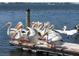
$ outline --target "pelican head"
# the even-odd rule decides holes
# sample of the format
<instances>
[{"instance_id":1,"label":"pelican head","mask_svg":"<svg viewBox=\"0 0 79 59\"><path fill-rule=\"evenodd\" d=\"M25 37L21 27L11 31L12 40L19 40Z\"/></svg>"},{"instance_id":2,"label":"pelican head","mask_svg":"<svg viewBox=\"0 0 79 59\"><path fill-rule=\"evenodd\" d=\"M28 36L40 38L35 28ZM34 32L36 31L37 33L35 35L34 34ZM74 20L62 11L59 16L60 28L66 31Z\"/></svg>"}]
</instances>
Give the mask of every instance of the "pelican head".
<instances>
[{"instance_id":1,"label":"pelican head","mask_svg":"<svg viewBox=\"0 0 79 59\"><path fill-rule=\"evenodd\" d=\"M45 24L44 22L44 27L47 28L51 25L49 24L51 23L47 22Z\"/></svg>"},{"instance_id":2,"label":"pelican head","mask_svg":"<svg viewBox=\"0 0 79 59\"><path fill-rule=\"evenodd\" d=\"M67 26L64 26L63 30L65 31L67 28Z\"/></svg>"},{"instance_id":3,"label":"pelican head","mask_svg":"<svg viewBox=\"0 0 79 59\"><path fill-rule=\"evenodd\" d=\"M14 27L19 30L19 28L20 30L23 26L22 22L18 22L16 26Z\"/></svg>"},{"instance_id":4,"label":"pelican head","mask_svg":"<svg viewBox=\"0 0 79 59\"><path fill-rule=\"evenodd\" d=\"M12 27L12 22L7 22L5 25L10 27L11 25Z\"/></svg>"}]
</instances>

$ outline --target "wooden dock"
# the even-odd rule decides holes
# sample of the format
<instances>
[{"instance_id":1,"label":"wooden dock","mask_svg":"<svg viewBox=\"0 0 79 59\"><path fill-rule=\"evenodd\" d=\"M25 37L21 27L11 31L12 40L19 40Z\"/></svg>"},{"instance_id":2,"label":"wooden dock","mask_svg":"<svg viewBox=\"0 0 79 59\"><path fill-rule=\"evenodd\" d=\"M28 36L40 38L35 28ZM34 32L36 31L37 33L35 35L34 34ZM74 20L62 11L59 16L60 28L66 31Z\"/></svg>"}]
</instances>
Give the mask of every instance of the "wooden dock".
<instances>
[{"instance_id":1,"label":"wooden dock","mask_svg":"<svg viewBox=\"0 0 79 59\"><path fill-rule=\"evenodd\" d=\"M68 54L69 55L77 55L75 56L79 55L79 44L71 43L66 42L62 42L63 44L62 45L58 45L57 47L57 45L53 48L49 48L37 47L33 46L35 47L24 46L22 45L18 45L18 42L17 44L10 42L10 44L14 45L19 46L24 50L29 50L35 52L41 51L44 52L49 53L53 53L54 52L58 54L59 53L62 55Z\"/></svg>"},{"instance_id":2,"label":"wooden dock","mask_svg":"<svg viewBox=\"0 0 79 59\"><path fill-rule=\"evenodd\" d=\"M63 48L63 52L65 52L75 54L79 55L79 44L72 43L64 42L63 45L60 46Z\"/></svg>"}]
</instances>

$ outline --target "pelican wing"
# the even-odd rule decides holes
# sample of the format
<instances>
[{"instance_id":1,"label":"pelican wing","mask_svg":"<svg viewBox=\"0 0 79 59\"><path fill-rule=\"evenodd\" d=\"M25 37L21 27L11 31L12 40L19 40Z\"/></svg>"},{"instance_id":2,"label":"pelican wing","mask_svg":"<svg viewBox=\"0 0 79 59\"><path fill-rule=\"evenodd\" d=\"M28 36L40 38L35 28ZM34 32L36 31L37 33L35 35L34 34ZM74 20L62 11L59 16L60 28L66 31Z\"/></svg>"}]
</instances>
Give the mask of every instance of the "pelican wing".
<instances>
[{"instance_id":1,"label":"pelican wing","mask_svg":"<svg viewBox=\"0 0 79 59\"><path fill-rule=\"evenodd\" d=\"M19 39L21 37L19 31L14 38L17 39Z\"/></svg>"},{"instance_id":2,"label":"pelican wing","mask_svg":"<svg viewBox=\"0 0 79 59\"><path fill-rule=\"evenodd\" d=\"M48 34L48 40L52 41L56 41L61 40L62 37L57 33L53 31L52 32Z\"/></svg>"}]
</instances>

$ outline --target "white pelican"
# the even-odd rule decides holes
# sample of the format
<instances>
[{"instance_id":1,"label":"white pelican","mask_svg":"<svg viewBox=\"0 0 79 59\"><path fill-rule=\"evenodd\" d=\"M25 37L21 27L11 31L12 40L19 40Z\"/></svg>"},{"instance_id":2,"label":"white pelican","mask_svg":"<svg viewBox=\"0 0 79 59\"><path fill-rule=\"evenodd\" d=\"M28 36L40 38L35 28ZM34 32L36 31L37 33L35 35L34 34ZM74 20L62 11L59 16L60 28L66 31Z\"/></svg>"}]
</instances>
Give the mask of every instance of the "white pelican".
<instances>
[{"instance_id":1,"label":"white pelican","mask_svg":"<svg viewBox=\"0 0 79 59\"><path fill-rule=\"evenodd\" d=\"M34 29L29 27L26 28L29 29L29 33L28 38L30 41L31 42L36 42L39 38L38 32Z\"/></svg>"},{"instance_id":2,"label":"white pelican","mask_svg":"<svg viewBox=\"0 0 79 59\"><path fill-rule=\"evenodd\" d=\"M66 30L67 28L67 26L64 26L63 30L54 30L60 33L62 33L68 35L73 35L77 33L79 31L76 29L70 30Z\"/></svg>"},{"instance_id":3,"label":"white pelican","mask_svg":"<svg viewBox=\"0 0 79 59\"><path fill-rule=\"evenodd\" d=\"M16 28L11 28L12 24L11 22L6 23L10 25L9 26L7 30L7 35L8 35L13 39L19 39L21 36L20 32L22 24L23 23L19 22L18 23L17 25Z\"/></svg>"},{"instance_id":4,"label":"white pelican","mask_svg":"<svg viewBox=\"0 0 79 59\"><path fill-rule=\"evenodd\" d=\"M60 41L62 38L59 33L56 32L52 30L49 30L48 33L48 42L53 42Z\"/></svg>"}]
</instances>

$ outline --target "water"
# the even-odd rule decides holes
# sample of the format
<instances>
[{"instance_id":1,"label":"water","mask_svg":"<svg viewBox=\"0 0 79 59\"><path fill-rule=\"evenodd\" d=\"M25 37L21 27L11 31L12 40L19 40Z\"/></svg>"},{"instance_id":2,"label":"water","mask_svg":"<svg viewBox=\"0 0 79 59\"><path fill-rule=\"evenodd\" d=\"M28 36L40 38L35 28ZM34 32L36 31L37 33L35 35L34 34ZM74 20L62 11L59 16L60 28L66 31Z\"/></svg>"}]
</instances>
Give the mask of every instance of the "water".
<instances>
[{"instance_id":1,"label":"water","mask_svg":"<svg viewBox=\"0 0 79 59\"><path fill-rule=\"evenodd\" d=\"M56 8L56 6L54 7L51 6L53 5L50 5L53 9L52 9L48 6L47 10L46 7L44 7L44 4L43 5L39 4L39 6L37 5L32 4L30 4L34 6L32 8L31 11L31 22L34 21L47 22L48 21L52 24L54 24L56 29L60 29L63 28L64 24L65 25L69 28L67 29L74 29L75 25L78 24L79 24L79 10L76 8L79 6L71 8L69 9L64 9L60 7L59 9L55 9L53 8ZM39 54L37 54L29 52L30 53L21 50L14 46L10 46L9 44L9 40L10 40L6 33L7 27L6 27L1 30L0 31L0 55L3 56L8 55L6 56L13 55L18 56L16 55L20 56L25 55L23 56L34 55L39 55ZM19 21L23 22L24 26L25 24L26 15L25 10L20 9L22 10L7 10L5 9L0 11L0 26L2 29L2 26L6 25L4 24L8 22L8 21L12 22L12 27L16 27L15 26ZM73 36L69 38L65 35L61 35L63 36L63 40L69 42L78 43L79 45L79 38L75 38L75 35L73 35ZM71 4L70 6L74 6L74 4ZM63 6L65 4L59 4ZM39 10L36 8L37 7L40 7L39 8ZM66 8L68 7L68 6L67 4ZM46 4L45 4L45 6L48 5ZM18 7L14 8L17 9L17 8ZM43 54L40 54L40 56L41 55ZM29 5L31 5L29 4L27 4ZM34 5L35 6L36 6L35 8ZM1 9L1 6L0 8Z\"/></svg>"}]
</instances>

